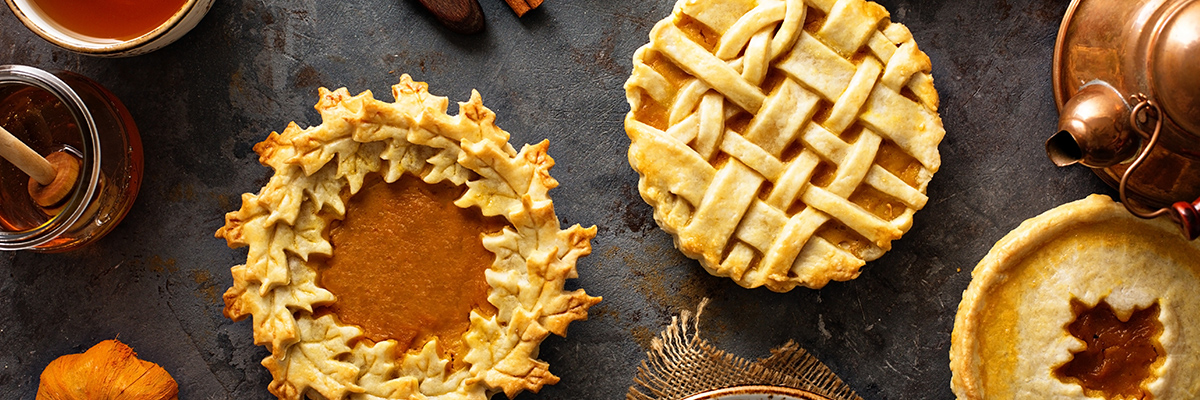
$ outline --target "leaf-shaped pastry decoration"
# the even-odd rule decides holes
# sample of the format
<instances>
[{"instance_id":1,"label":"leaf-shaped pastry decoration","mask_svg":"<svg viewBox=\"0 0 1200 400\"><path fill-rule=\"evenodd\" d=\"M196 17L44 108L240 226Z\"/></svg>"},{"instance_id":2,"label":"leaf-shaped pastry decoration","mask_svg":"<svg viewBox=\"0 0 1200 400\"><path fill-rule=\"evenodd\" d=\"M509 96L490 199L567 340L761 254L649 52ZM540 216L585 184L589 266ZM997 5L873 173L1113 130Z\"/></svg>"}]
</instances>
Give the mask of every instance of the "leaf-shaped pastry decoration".
<instances>
[{"instance_id":1,"label":"leaf-shaped pastry decoration","mask_svg":"<svg viewBox=\"0 0 1200 400\"><path fill-rule=\"evenodd\" d=\"M459 115L447 115L448 98L428 94L427 86L406 75L393 87L394 103L375 100L369 91L353 96L345 89L319 89L322 125L302 129L294 123L254 147L262 163L276 172L258 194L244 194L242 208L226 215L226 225L216 233L234 247L249 246L246 264L231 268L234 284L224 295L226 316L236 321L252 315L255 344L268 346L272 353L263 362L274 378L268 389L279 398L378 399L485 400L500 391L512 396L524 390L535 391L558 380L537 357L539 344L551 333L565 334L569 322L586 318L586 310L600 300L580 290L564 291L564 279L574 278L576 258L590 253L595 227L561 227L547 192L559 184L547 172L555 161L547 154L548 142L524 146L519 153L508 141L510 135L495 125L495 114L483 106L481 96L475 91L468 102L459 103ZM459 337L470 348L464 356L441 358L437 335L408 350L391 339L376 342L365 337L362 330L318 309L338 299L320 284L319 271L326 259L337 253L325 234L333 222L345 219L348 198L359 190L365 178L373 173L391 184L407 173L429 184L446 183L467 188L452 204L465 209L477 205L484 216L506 218L508 225L499 233L482 237L482 246L497 256L484 275L489 287L487 301L497 308L494 316L470 311L470 329Z\"/></svg>"}]
</instances>

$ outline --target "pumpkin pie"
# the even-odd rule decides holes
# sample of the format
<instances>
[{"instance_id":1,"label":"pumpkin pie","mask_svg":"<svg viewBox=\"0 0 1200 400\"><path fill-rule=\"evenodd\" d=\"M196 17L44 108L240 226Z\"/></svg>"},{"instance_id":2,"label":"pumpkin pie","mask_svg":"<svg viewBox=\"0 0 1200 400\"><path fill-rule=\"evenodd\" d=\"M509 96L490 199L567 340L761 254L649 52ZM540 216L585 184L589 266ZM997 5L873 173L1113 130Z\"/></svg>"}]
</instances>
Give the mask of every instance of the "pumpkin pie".
<instances>
[{"instance_id":1,"label":"pumpkin pie","mask_svg":"<svg viewBox=\"0 0 1200 400\"><path fill-rule=\"evenodd\" d=\"M1200 296L1200 243L1186 240L1168 219L1144 220L1135 217L1106 196L1094 195L1056 208L1024 222L1000 240L975 268L956 315L950 352L951 386L958 399L1196 399L1200 392Z\"/></svg>"},{"instance_id":2,"label":"pumpkin pie","mask_svg":"<svg viewBox=\"0 0 1200 400\"><path fill-rule=\"evenodd\" d=\"M404 75L393 89L395 103L375 100L369 91L352 97L346 89L320 90L321 125L303 129L293 122L253 148L275 173L257 194L243 194L241 209L227 214L225 226L216 233L232 247L249 247L246 263L232 268L234 284L224 295L226 316L235 320L253 317L254 343L266 346L272 354L261 362L273 374L269 390L282 399L485 399L501 390L511 397L524 390L536 391L559 380L537 356L540 342L551 333L564 336L569 322L586 318L588 308L601 300L580 290L564 291L564 280L576 277L576 258L589 254L596 227L561 229L547 192L558 184L547 172L554 162L546 153L547 141L515 151L476 91L455 116L447 115L448 99L429 94L427 86Z\"/></svg>"},{"instance_id":3,"label":"pumpkin pie","mask_svg":"<svg viewBox=\"0 0 1200 400\"><path fill-rule=\"evenodd\" d=\"M911 226L913 214L927 203L926 186L941 164L937 147L944 135L928 57L919 50L908 28L890 21L888 12L876 3L857 0L679 0L672 15L657 23L650 33L650 42L636 51L626 93L631 109L624 122L631 143L628 154L631 166L640 175L639 194L653 207L655 221L675 238L676 246L714 275L733 278L739 285L786 291L798 286L820 288L832 280L855 279L866 261L877 259Z\"/></svg>"}]
</instances>

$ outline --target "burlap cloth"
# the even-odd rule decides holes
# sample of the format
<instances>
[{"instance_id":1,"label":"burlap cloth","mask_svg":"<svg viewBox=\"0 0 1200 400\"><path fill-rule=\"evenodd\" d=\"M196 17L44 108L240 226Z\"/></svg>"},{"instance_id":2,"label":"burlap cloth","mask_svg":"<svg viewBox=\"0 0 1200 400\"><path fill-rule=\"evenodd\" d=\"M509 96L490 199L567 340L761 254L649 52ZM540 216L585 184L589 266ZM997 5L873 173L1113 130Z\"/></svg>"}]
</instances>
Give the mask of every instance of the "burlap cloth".
<instances>
[{"instance_id":1,"label":"burlap cloth","mask_svg":"<svg viewBox=\"0 0 1200 400\"><path fill-rule=\"evenodd\" d=\"M815 357L791 341L771 351L771 356L753 362L718 349L699 337L699 318L709 299L703 299L693 315L685 309L658 337L653 339L645 361L639 366L634 381L625 400L678 400L707 390L746 385L769 385L784 386L809 391L836 400L862 400L856 393Z\"/></svg>"}]
</instances>

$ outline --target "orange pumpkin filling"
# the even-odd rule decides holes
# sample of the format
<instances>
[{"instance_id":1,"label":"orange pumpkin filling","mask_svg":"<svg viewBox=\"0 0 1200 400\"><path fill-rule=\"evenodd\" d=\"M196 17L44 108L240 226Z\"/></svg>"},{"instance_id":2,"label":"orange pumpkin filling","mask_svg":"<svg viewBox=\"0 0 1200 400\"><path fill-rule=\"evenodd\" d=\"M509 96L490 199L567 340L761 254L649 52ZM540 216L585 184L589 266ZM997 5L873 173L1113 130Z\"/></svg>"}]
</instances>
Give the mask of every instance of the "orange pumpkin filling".
<instances>
[{"instance_id":1,"label":"orange pumpkin filling","mask_svg":"<svg viewBox=\"0 0 1200 400\"><path fill-rule=\"evenodd\" d=\"M1108 398L1151 399L1151 394L1141 384L1152 375L1150 370L1165 352L1157 340L1163 329L1158 319L1159 307L1157 303L1148 308L1135 311L1127 321L1121 321L1108 303L1103 301L1090 309L1074 298L1071 305L1077 317L1067 328L1070 333L1086 343L1085 349L1073 355L1073 359L1055 370L1056 377L1065 382L1075 382L1082 386L1087 395Z\"/></svg>"},{"instance_id":2,"label":"orange pumpkin filling","mask_svg":"<svg viewBox=\"0 0 1200 400\"><path fill-rule=\"evenodd\" d=\"M481 237L501 230L508 223L501 217L484 217L477 208L463 209L452 204L467 188L446 183L431 185L407 174L390 185L376 176L369 177L363 188L346 202L346 215L342 221L333 223L329 234L334 253L320 272L320 283L338 298L328 309L344 323L360 326L371 341L395 340L402 350L418 349L437 336L442 356L460 360L466 349L461 337L470 327L469 315L472 309L490 317L497 311L487 300L489 288L484 273L493 263L496 255L483 247Z\"/></svg>"}]
</instances>

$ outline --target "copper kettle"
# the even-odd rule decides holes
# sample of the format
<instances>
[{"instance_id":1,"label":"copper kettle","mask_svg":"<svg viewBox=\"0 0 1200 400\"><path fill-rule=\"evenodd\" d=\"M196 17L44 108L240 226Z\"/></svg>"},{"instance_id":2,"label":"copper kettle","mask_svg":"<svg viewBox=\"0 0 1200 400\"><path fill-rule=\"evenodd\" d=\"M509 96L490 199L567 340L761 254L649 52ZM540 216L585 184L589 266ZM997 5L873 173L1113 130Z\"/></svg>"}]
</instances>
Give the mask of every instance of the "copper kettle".
<instances>
[{"instance_id":1,"label":"copper kettle","mask_svg":"<svg viewBox=\"0 0 1200 400\"><path fill-rule=\"evenodd\" d=\"M1060 27L1055 48L1053 79L1056 103L1060 112L1059 131L1046 141L1048 157L1059 167L1078 163L1090 168L1105 181L1118 189L1122 202L1131 213L1145 219L1170 214L1191 240L1200 236L1200 0L1072 0Z\"/></svg>"}]
</instances>

